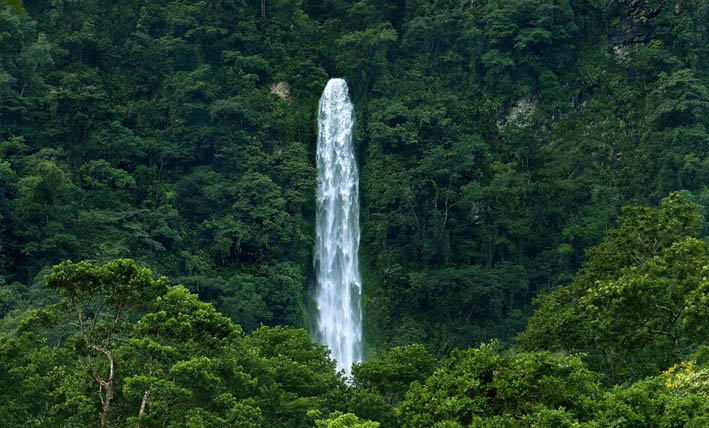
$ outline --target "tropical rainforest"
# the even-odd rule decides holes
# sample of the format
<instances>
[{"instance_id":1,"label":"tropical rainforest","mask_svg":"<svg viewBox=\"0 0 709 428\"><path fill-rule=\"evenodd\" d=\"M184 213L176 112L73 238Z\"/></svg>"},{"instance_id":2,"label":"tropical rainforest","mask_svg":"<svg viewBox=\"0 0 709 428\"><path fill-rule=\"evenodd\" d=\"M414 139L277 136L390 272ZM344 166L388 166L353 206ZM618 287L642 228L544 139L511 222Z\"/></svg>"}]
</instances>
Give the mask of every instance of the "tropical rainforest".
<instances>
[{"instance_id":1,"label":"tropical rainforest","mask_svg":"<svg viewBox=\"0 0 709 428\"><path fill-rule=\"evenodd\" d=\"M709 2L702 0L155 0L0 0L0 425L4 427L134 427L501 428L536 427L696 428L709 426L709 227L705 221L709 192ZM365 361L355 365L350 379L337 371L327 349L311 340L312 317L316 119L318 98L330 76L347 79L356 113L356 144L360 173Z\"/></svg>"}]
</instances>

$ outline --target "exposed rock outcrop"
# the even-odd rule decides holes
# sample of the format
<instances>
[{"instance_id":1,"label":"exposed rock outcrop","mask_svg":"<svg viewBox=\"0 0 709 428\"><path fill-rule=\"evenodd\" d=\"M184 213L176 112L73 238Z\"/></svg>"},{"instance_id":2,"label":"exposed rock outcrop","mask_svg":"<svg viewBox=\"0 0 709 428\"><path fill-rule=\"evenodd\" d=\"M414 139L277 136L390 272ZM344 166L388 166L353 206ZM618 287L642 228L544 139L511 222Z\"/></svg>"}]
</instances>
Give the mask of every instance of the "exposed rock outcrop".
<instances>
[{"instance_id":1,"label":"exposed rock outcrop","mask_svg":"<svg viewBox=\"0 0 709 428\"><path fill-rule=\"evenodd\" d=\"M515 123L522 126L526 125L527 120L535 110L537 99L532 95L528 95L528 96L521 98L510 108L506 114L497 121L498 128L502 128L510 123Z\"/></svg>"},{"instance_id":2,"label":"exposed rock outcrop","mask_svg":"<svg viewBox=\"0 0 709 428\"><path fill-rule=\"evenodd\" d=\"M272 94L287 102L291 101L291 94L290 87L287 82L283 81L272 84L269 92Z\"/></svg>"},{"instance_id":3,"label":"exposed rock outcrop","mask_svg":"<svg viewBox=\"0 0 709 428\"><path fill-rule=\"evenodd\" d=\"M651 39L653 31L652 19L658 15L659 9L648 9L644 0L619 0L620 3L626 5L628 9L626 14L620 22L615 27L609 37L608 41L610 48L620 63L627 60L630 48L635 45L645 43Z\"/></svg>"}]
</instances>

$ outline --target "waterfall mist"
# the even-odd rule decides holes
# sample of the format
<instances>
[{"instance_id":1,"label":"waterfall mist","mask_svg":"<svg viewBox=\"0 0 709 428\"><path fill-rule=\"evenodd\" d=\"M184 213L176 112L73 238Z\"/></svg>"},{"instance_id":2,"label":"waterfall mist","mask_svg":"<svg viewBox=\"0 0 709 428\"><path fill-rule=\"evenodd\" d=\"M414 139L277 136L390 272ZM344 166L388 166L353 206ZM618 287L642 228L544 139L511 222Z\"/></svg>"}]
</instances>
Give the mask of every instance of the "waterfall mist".
<instances>
[{"instance_id":1,"label":"waterfall mist","mask_svg":"<svg viewBox=\"0 0 709 428\"><path fill-rule=\"evenodd\" d=\"M342 79L331 79L327 84L320 100L318 118L316 220L316 240L314 252L314 266L317 284L316 292L318 340L330 349L339 369L344 369L349 378L352 364L362 360L362 343L361 281L358 263L358 253L360 236L359 223L359 179L353 144L354 110L348 94L347 83Z\"/></svg>"}]
</instances>

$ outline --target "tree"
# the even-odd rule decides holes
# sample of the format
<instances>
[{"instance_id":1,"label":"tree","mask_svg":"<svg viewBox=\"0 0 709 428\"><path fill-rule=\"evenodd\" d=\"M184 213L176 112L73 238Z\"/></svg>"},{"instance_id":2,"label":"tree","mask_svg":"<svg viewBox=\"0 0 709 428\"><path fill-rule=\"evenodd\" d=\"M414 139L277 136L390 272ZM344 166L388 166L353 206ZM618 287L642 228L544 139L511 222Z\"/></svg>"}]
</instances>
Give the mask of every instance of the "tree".
<instances>
[{"instance_id":1,"label":"tree","mask_svg":"<svg viewBox=\"0 0 709 428\"><path fill-rule=\"evenodd\" d=\"M690 360L676 364L663 373L665 380L665 386L682 391L693 393L709 393L709 369L700 365L694 360Z\"/></svg>"},{"instance_id":2,"label":"tree","mask_svg":"<svg viewBox=\"0 0 709 428\"><path fill-rule=\"evenodd\" d=\"M211 304L200 302L196 296L182 286L171 288L155 302L151 310L137 322L130 336L130 340L116 351L123 369L121 415L126 422L142 428L169 426L188 426L199 423L206 427L230 425L256 428L263 425L262 414L251 397L256 393L258 380L246 373L239 361L239 344L241 340L241 328L216 311Z\"/></svg>"},{"instance_id":3,"label":"tree","mask_svg":"<svg viewBox=\"0 0 709 428\"><path fill-rule=\"evenodd\" d=\"M588 353L590 365L608 375L606 381L612 383L637 379L666 369L695 350L705 337L705 328L700 320L706 313L705 303L707 289L705 267L709 262L709 249L705 243L696 239L703 220L697 209L683 193L673 193L662 202L661 209L641 207L625 207L617 228L609 231L604 241L587 251L588 259L571 284L560 288L537 300L538 307L529 322L528 329L519 336L517 343L523 350L544 349Z\"/></svg>"},{"instance_id":4,"label":"tree","mask_svg":"<svg viewBox=\"0 0 709 428\"><path fill-rule=\"evenodd\" d=\"M423 382L432 374L435 367L434 357L428 353L422 345L415 344L404 347L396 347L387 351L379 358L371 359L354 365L352 369L354 390L353 397L355 411L360 416L380 422L383 428L397 426L393 408L403 400L412 382Z\"/></svg>"},{"instance_id":5,"label":"tree","mask_svg":"<svg viewBox=\"0 0 709 428\"><path fill-rule=\"evenodd\" d=\"M340 71L345 75L347 79L357 90L357 94L366 95L366 91L373 83L386 65L387 52L389 48L398 38L396 30L392 28L391 24L387 22L380 24L374 25L362 31L356 31L344 35L336 41L337 50L335 54L335 60Z\"/></svg>"},{"instance_id":6,"label":"tree","mask_svg":"<svg viewBox=\"0 0 709 428\"><path fill-rule=\"evenodd\" d=\"M22 0L0 0L0 7L9 6L18 12L23 12L24 10L22 6Z\"/></svg>"},{"instance_id":7,"label":"tree","mask_svg":"<svg viewBox=\"0 0 709 428\"><path fill-rule=\"evenodd\" d=\"M86 262L74 263L67 261L55 266L46 278L48 286L66 299L63 303L73 318L71 325L78 329L81 340L77 345L83 358L90 376L98 387L101 404L100 426L108 426L112 403L116 395L115 384L118 375L115 351L117 338L126 334L126 325L128 316L136 311L147 309L156 297L164 293L167 286L165 278L153 279L151 271L136 265L131 259L119 259L98 267ZM103 361L97 360L96 356L103 356Z\"/></svg>"},{"instance_id":8,"label":"tree","mask_svg":"<svg viewBox=\"0 0 709 428\"><path fill-rule=\"evenodd\" d=\"M379 358L355 364L353 368L354 385L358 388L374 390L386 398L389 403L395 404L402 400L411 383L415 381L422 382L431 375L434 369L434 359L421 344L415 344L403 347L396 347L387 351Z\"/></svg>"},{"instance_id":9,"label":"tree","mask_svg":"<svg viewBox=\"0 0 709 428\"><path fill-rule=\"evenodd\" d=\"M678 427L697 428L705 426L709 421L709 404L706 399L706 393L688 388L682 382L674 383L677 373L671 373L667 375L662 375L646 378L627 387L618 386L605 393L599 404L594 420L597 426L646 427Z\"/></svg>"},{"instance_id":10,"label":"tree","mask_svg":"<svg viewBox=\"0 0 709 428\"><path fill-rule=\"evenodd\" d=\"M57 410L52 408L56 388L67 374L67 370L81 370L70 351L50 345L49 341L35 330L42 324L42 315L35 313L22 317L26 328L21 327L11 335L0 334L0 419L6 428L37 427L47 426L47 422L53 420L53 414Z\"/></svg>"},{"instance_id":11,"label":"tree","mask_svg":"<svg viewBox=\"0 0 709 428\"><path fill-rule=\"evenodd\" d=\"M594 408L594 400L600 398L601 394L596 375L586 369L579 357L554 355L548 352L515 354L501 353L496 345L484 345L479 348L453 352L442 368L438 369L424 384L415 382L395 412L403 428L441 426L456 427L572 427L591 420Z\"/></svg>"},{"instance_id":12,"label":"tree","mask_svg":"<svg viewBox=\"0 0 709 428\"><path fill-rule=\"evenodd\" d=\"M638 267L631 267L625 270L615 279L597 282L579 302L580 310L586 311L594 342L609 354L606 358L614 362L627 361L632 366L652 365L647 369L632 369L648 374L668 367L679 360L687 357L706 336L707 330L703 317L707 311L702 305L691 304L700 301L708 289L706 278L709 261L709 246L704 242L691 237L674 244L650 261Z\"/></svg>"},{"instance_id":13,"label":"tree","mask_svg":"<svg viewBox=\"0 0 709 428\"><path fill-rule=\"evenodd\" d=\"M345 413L335 412L327 420L316 420L316 428L379 428L379 423L360 419L355 415L351 413Z\"/></svg>"},{"instance_id":14,"label":"tree","mask_svg":"<svg viewBox=\"0 0 709 428\"><path fill-rule=\"evenodd\" d=\"M311 427L317 414L328 414L337 410L347 410L346 385L341 374L335 371L335 362L329 358L329 350L322 345L313 343L304 329L292 329L278 326L273 328L261 327L245 338L241 350L242 357L240 361L246 372L258 381L260 393L255 398L257 404L264 414L264 426L276 428Z\"/></svg>"},{"instance_id":15,"label":"tree","mask_svg":"<svg viewBox=\"0 0 709 428\"><path fill-rule=\"evenodd\" d=\"M244 339L240 327L182 286L167 287L165 278L154 280L151 272L129 260L119 259L101 266L67 261L54 267L47 279L49 286L63 297L60 303L27 313L12 337L0 336L0 386L0 413L11 426L50 424L59 427L92 426L127 426L144 428L198 426L213 428L225 426L255 427L311 427L317 417L312 411L329 414L337 410L348 410L347 387L325 347L312 342L304 330L262 327Z\"/></svg>"}]
</instances>

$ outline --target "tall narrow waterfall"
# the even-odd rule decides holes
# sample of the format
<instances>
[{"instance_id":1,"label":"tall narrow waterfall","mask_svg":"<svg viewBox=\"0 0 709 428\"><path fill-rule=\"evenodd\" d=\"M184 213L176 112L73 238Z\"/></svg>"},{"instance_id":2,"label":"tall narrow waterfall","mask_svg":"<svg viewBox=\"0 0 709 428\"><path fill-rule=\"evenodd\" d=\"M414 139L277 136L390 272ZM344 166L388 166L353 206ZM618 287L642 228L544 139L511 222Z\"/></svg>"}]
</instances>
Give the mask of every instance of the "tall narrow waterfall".
<instances>
[{"instance_id":1,"label":"tall narrow waterfall","mask_svg":"<svg viewBox=\"0 0 709 428\"><path fill-rule=\"evenodd\" d=\"M353 147L353 106L349 98L347 83L342 79L331 79L327 84L319 103L317 156L318 179L317 183L316 240L314 252L314 264L317 281L316 295L319 341L328 346L337 362L338 370L344 369L349 378L352 363L361 361L362 355L361 345L362 327L361 298L361 282L358 264L358 252L360 235L359 224L359 177Z\"/></svg>"}]
</instances>

